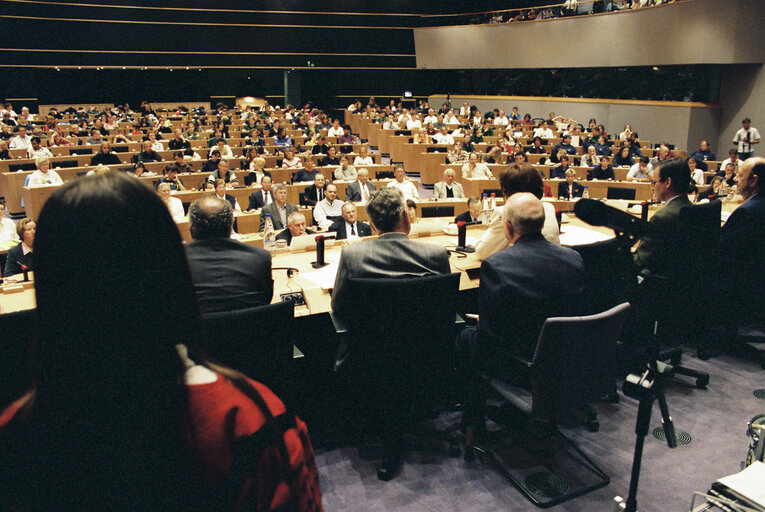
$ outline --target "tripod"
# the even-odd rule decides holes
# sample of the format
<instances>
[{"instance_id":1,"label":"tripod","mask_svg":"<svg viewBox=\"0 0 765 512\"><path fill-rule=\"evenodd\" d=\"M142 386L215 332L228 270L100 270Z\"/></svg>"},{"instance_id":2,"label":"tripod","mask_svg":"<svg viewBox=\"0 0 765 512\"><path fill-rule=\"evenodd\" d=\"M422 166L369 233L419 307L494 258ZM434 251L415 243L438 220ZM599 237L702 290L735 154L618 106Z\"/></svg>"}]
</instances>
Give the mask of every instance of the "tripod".
<instances>
[{"instance_id":1,"label":"tripod","mask_svg":"<svg viewBox=\"0 0 765 512\"><path fill-rule=\"evenodd\" d=\"M634 453L629 492L626 502L617 497L615 511L637 512L637 491L642 460L642 456L645 438L649 432L652 409L654 400L658 401L661 414L662 424L668 447L674 449L677 445L674 427L666 401L663 373L659 369L655 354L651 353L648 360L647 369L641 374L631 374L627 376L623 386L623 394L639 400L639 406L635 431L637 436ZM654 321L654 337L658 336L658 321ZM658 342L654 345L658 347Z\"/></svg>"}]
</instances>

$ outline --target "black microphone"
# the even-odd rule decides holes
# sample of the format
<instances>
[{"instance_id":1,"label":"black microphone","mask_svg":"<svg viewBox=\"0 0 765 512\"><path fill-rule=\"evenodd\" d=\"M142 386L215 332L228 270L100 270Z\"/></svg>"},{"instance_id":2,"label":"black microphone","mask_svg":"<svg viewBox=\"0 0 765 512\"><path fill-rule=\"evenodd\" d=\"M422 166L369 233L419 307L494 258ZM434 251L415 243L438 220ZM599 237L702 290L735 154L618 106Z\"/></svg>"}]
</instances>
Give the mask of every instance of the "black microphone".
<instances>
[{"instance_id":1,"label":"black microphone","mask_svg":"<svg viewBox=\"0 0 765 512\"><path fill-rule=\"evenodd\" d=\"M464 220L457 223L458 231L458 242L456 250L467 253L471 253L475 252L475 249L466 245L466 230L467 224Z\"/></svg>"},{"instance_id":2,"label":"black microphone","mask_svg":"<svg viewBox=\"0 0 765 512\"><path fill-rule=\"evenodd\" d=\"M612 229L618 234L622 233L632 237L639 238L653 231L648 223L641 220L635 217L630 214L609 206L600 201L592 199L580 199L574 207L574 211L577 217L589 224L597 226L604 226Z\"/></svg>"},{"instance_id":3,"label":"black microphone","mask_svg":"<svg viewBox=\"0 0 765 512\"><path fill-rule=\"evenodd\" d=\"M329 264L325 262L325 239L335 239L336 235L327 236L325 235L318 235L315 239L317 243L316 248L317 257L316 261L312 262L312 268L321 268Z\"/></svg>"}]
</instances>

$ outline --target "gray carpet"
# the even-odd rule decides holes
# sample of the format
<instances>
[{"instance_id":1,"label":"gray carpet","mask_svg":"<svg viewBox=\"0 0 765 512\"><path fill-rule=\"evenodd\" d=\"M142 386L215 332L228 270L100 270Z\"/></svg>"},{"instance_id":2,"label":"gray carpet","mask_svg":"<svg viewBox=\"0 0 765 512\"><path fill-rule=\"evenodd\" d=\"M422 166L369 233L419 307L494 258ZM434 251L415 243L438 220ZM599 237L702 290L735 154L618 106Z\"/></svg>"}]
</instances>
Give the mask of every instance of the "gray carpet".
<instances>
[{"instance_id":1,"label":"gray carpet","mask_svg":"<svg viewBox=\"0 0 765 512\"><path fill-rule=\"evenodd\" d=\"M709 390L697 390L691 381L680 378L668 383L667 400L676 428L689 433L693 438L692 443L672 450L651 436L646 439L638 498L640 512L680 511L688 509L693 491L706 491L715 479L738 471L747 449L746 422L754 416L765 412L765 401L754 398L753 390L765 387L765 373L755 361L724 355L706 362L687 354L683 358L688 366L711 373ZM354 447L344 446L329 451L317 449L316 458L320 473L324 507L328 511L515 511L538 510L487 464L449 458L443 445L419 451L407 452L402 470L392 482L382 483L376 477L376 451L373 446L358 450ZM638 403L623 396L620 390L621 400L619 404L596 404L601 427L599 432L592 433L579 426L565 427L564 433L602 466L611 478L611 483L606 487L558 506L554 510L569 511L611 511L613 496L627 496L635 438L634 430ZM458 415L450 412L439 417L437 423L456 430ZM660 425L658 405L654 404L651 429Z\"/></svg>"}]
</instances>

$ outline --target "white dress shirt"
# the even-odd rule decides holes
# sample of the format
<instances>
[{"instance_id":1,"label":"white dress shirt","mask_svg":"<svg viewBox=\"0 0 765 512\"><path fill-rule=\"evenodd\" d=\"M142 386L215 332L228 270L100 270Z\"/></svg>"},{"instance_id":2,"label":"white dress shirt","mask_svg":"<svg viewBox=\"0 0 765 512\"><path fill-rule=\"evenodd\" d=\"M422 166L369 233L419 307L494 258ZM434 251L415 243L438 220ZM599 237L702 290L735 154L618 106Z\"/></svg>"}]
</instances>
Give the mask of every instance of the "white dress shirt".
<instances>
[{"instance_id":1,"label":"white dress shirt","mask_svg":"<svg viewBox=\"0 0 765 512\"><path fill-rule=\"evenodd\" d=\"M320 228L325 228L331 225L334 221L327 217L338 217L342 215L342 208L343 202L337 199L335 199L331 204L326 198L317 203L314 209L313 216Z\"/></svg>"},{"instance_id":2,"label":"white dress shirt","mask_svg":"<svg viewBox=\"0 0 765 512\"><path fill-rule=\"evenodd\" d=\"M395 180L388 183L387 187L394 187L400 190L404 196L404 200L409 199L415 200L419 199L419 194L417 188L414 183L409 180L405 178L403 182L399 183L399 182Z\"/></svg>"},{"instance_id":3,"label":"white dress shirt","mask_svg":"<svg viewBox=\"0 0 765 512\"><path fill-rule=\"evenodd\" d=\"M45 173L38 170L33 172L29 179L28 186L31 187L46 185L62 185L63 181L57 173L53 170L49 170Z\"/></svg>"},{"instance_id":4,"label":"white dress shirt","mask_svg":"<svg viewBox=\"0 0 765 512\"><path fill-rule=\"evenodd\" d=\"M173 219L173 220L177 222L183 220L185 215L183 205L181 200L177 198L173 197L169 197L167 203L166 203L169 210Z\"/></svg>"}]
</instances>

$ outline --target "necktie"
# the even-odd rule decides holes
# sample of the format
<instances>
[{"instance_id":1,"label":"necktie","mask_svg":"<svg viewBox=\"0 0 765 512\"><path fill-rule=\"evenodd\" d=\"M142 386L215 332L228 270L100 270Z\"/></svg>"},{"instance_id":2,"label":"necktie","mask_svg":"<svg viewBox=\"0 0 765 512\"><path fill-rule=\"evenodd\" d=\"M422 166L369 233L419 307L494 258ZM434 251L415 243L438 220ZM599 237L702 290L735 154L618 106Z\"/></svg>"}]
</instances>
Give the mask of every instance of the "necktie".
<instances>
[{"instance_id":1,"label":"necktie","mask_svg":"<svg viewBox=\"0 0 765 512\"><path fill-rule=\"evenodd\" d=\"M318 189L317 191L318 195L318 199L320 202L323 198L323 189Z\"/></svg>"},{"instance_id":2,"label":"necktie","mask_svg":"<svg viewBox=\"0 0 765 512\"><path fill-rule=\"evenodd\" d=\"M270 193L266 192L263 192L264 200L264 206L270 204Z\"/></svg>"},{"instance_id":3,"label":"necktie","mask_svg":"<svg viewBox=\"0 0 765 512\"><path fill-rule=\"evenodd\" d=\"M355 236L356 235L355 230L355 225L353 224L351 224L351 236Z\"/></svg>"},{"instance_id":4,"label":"necktie","mask_svg":"<svg viewBox=\"0 0 765 512\"><path fill-rule=\"evenodd\" d=\"M368 194L367 189L365 184L361 184L360 187L361 187L362 195L362 200L363 202L367 202L368 198Z\"/></svg>"}]
</instances>

